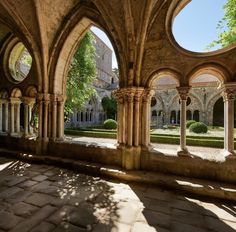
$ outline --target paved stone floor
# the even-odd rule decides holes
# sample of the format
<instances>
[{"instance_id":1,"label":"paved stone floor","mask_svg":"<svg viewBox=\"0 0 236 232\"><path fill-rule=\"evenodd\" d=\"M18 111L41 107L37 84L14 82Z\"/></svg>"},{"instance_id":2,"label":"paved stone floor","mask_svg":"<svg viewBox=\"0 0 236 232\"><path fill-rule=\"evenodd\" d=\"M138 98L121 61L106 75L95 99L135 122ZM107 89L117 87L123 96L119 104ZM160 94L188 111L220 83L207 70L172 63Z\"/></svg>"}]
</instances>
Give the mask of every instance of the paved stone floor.
<instances>
[{"instance_id":1,"label":"paved stone floor","mask_svg":"<svg viewBox=\"0 0 236 232\"><path fill-rule=\"evenodd\" d=\"M4 231L25 232L29 231L36 232L46 232L51 231L60 232L69 231L118 232L166 232L170 231L183 232L208 232L212 231L225 232L231 232L236 231L236 203L228 203L220 201L215 201L211 199L198 199L157 188L158 187L126 183L121 183L115 180L107 180L97 177L89 176L53 166L35 164L31 164L11 159L0 157L0 232Z\"/></svg>"}]
</instances>

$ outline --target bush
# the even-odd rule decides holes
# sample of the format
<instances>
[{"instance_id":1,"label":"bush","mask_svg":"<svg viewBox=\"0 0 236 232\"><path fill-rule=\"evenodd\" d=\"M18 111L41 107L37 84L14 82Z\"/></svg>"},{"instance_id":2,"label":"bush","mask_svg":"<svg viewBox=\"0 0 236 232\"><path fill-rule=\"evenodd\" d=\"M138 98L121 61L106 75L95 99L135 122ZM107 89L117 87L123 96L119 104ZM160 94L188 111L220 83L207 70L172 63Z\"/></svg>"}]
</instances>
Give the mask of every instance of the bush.
<instances>
[{"instance_id":1,"label":"bush","mask_svg":"<svg viewBox=\"0 0 236 232\"><path fill-rule=\"evenodd\" d=\"M188 120L186 123L186 127L189 128L193 123L197 123L196 122L195 120Z\"/></svg>"},{"instance_id":2,"label":"bush","mask_svg":"<svg viewBox=\"0 0 236 232\"><path fill-rule=\"evenodd\" d=\"M201 122L197 122L193 123L189 128L190 133L191 132L198 133L207 133L208 129L207 125Z\"/></svg>"},{"instance_id":3,"label":"bush","mask_svg":"<svg viewBox=\"0 0 236 232\"><path fill-rule=\"evenodd\" d=\"M111 119L108 119L104 121L104 128L107 129L116 129L117 127L117 122L115 120Z\"/></svg>"}]
</instances>

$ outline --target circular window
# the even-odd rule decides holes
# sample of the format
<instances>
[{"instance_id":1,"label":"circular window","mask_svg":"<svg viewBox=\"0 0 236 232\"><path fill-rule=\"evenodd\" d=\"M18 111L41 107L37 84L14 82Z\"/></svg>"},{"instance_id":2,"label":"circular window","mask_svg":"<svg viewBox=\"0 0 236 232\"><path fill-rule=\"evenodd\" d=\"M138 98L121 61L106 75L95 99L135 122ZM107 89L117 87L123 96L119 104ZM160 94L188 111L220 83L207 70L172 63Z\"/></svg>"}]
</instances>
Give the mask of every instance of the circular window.
<instances>
[{"instance_id":1,"label":"circular window","mask_svg":"<svg viewBox=\"0 0 236 232\"><path fill-rule=\"evenodd\" d=\"M32 58L28 51L22 42L18 42L13 48L10 53L8 65L9 71L12 78L14 82L20 82L24 80L27 76L29 72L32 65Z\"/></svg>"}]
</instances>

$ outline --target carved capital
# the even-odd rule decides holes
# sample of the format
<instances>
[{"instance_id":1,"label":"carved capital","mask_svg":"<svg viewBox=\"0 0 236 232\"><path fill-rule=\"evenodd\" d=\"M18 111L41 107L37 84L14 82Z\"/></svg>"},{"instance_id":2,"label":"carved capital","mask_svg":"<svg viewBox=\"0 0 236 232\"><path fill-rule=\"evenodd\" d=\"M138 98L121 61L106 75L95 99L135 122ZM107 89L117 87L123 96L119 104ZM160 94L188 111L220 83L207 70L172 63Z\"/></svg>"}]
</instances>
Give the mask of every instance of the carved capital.
<instances>
[{"instance_id":1,"label":"carved capital","mask_svg":"<svg viewBox=\"0 0 236 232\"><path fill-rule=\"evenodd\" d=\"M176 88L177 90L181 100L187 100L189 92L189 89L190 91L191 87L186 86L188 87L178 87Z\"/></svg>"},{"instance_id":2,"label":"carved capital","mask_svg":"<svg viewBox=\"0 0 236 232\"><path fill-rule=\"evenodd\" d=\"M152 89L144 89L142 96L143 102L150 102L152 97L155 93L156 92Z\"/></svg>"},{"instance_id":3,"label":"carved capital","mask_svg":"<svg viewBox=\"0 0 236 232\"><path fill-rule=\"evenodd\" d=\"M35 98L29 97L23 97L22 100L23 104L26 105L31 105L35 104Z\"/></svg>"},{"instance_id":4,"label":"carved capital","mask_svg":"<svg viewBox=\"0 0 236 232\"><path fill-rule=\"evenodd\" d=\"M227 101L234 100L235 94L235 89L231 88L226 88L228 89L224 89L224 90L221 94L222 98L223 96L223 101Z\"/></svg>"}]
</instances>

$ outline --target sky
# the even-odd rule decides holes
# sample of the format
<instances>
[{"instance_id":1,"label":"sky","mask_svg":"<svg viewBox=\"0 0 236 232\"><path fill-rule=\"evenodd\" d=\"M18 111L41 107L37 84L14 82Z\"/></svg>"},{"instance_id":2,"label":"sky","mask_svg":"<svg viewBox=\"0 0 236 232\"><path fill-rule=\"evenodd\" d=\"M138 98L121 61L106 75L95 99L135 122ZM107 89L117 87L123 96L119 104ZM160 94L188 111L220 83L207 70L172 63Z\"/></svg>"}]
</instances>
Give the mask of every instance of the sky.
<instances>
[{"instance_id":1,"label":"sky","mask_svg":"<svg viewBox=\"0 0 236 232\"><path fill-rule=\"evenodd\" d=\"M216 28L219 21L223 16L224 12L223 7L227 0L193 0L188 4L182 10L176 17L173 24L173 34L175 38L179 45L188 50L198 52L205 52L207 47L212 41L217 39L217 35L219 32ZM109 47L113 50L112 65L113 68L117 68L117 62L116 58L115 53L109 39L103 31L95 27L92 27L91 30ZM214 51L220 47L217 47L213 49Z\"/></svg>"},{"instance_id":2,"label":"sky","mask_svg":"<svg viewBox=\"0 0 236 232\"><path fill-rule=\"evenodd\" d=\"M206 48L212 41L217 39L217 35L219 32L216 28L219 21L223 16L225 12L224 11L223 7L227 0L192 0L176 17L173 24L173 34L177 42L183 47L189 50L197 52L204 52ZM216 47L214 50L218 49L220 47Z\"/></svg>"}]
</instances>

